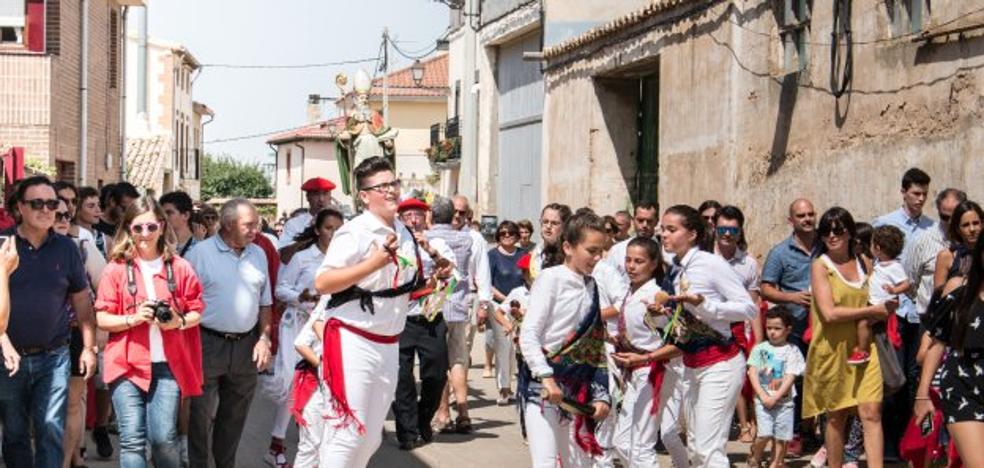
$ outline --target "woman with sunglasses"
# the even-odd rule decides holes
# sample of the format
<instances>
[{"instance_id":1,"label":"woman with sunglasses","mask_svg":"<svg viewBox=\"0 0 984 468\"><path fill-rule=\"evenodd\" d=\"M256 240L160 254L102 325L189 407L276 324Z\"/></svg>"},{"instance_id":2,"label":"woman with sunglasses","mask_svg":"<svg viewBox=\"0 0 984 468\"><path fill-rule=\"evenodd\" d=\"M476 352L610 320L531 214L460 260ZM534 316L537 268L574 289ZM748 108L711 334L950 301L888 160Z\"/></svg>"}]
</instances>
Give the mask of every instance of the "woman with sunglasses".
<instances>
[{"instance_id":1,"label":"woman with sunglasses","mask_svg":"<svg viewBox=\"0 0 984 468\"><path fill-rule=\"evenodd\" d=\"M493 297L495 302L501 304L512 290L524 285L523 274L517 265L518 260L526 253L517 246L520 235L520 228L515 222L507 220L499 224L495 237L498 246L488 251ZM512 394L510 386L513 354L511 336L513 323L499 311L499 307L493 307L492 333L486 333L486 352L493 351L495 358L495 371L499 395L497 402L500 406L507 405Z\"/></svg>"},{"instance_id":2,"label":"woman with sunglasses","mask_svg":"<svg viewBox=\"0 0 984 468\"><path fill-rule=\"evenodd\" d=\"M84 463L80 447L85 431L85 416L87 389L85 375L78 365L83 348L82 333L76 320L74 311L70 310L70 360L72 364L69 381L68 398L68 405L66 414L65 433L63 440L64 464L65 468L80 466ZM91 288L97 288L106 263L91 237L85 238L80 237L80 232L86 232L71 223L72 217L71 204L63 198L59 197L59 205L55 213L55 221L52 229L57 233L71 238L79 248Z\"/></svg>"},{"instance_id":3,"label":"woman with sunglasses","mask_svg":"<svg viewBox=\"0 0 984 468\"><path fill-rule=\"evenodd\" d=\"M110 333L105 352L104 380L109 384L120 431L120 467L146 467L145 450L149 444L154 466L167 468L180 466L177 432L177 416L180 399L200 395L203 382L201 348L198 326L203 308L201 285L189 263L177 255L171 242L166 239L166 216L162 208L150 197L136 199L123 215L98 292L95 308L99 327Z\"/></svg>"},{"instance_id":4,"label":"woman with sunglasses","mask_svg":"<svg viewBox=\"0 0 984 468\"><path fill-rule=\"evenodd\" d=\"M606 257L612 246L617 242L616 236L620 233L620 229L615 218L612 216L607 215L603 217L606 236L605 253Z\"/></svg>"},{"instance_id":5,"label":"woman with sunglasses","mask_svg":"<svg viewBox=\"0 0 984 468\"><path fill-rule=\"evenodd\" d=\"M884 321L897 306L897 300L878 305L868 305L868 273L872 267L870 263L861 259L857 250L855 221L848 211L835 206L824 213L820 220L817 231L816 257L811 266L811 288L813 295L811 307L812 339L808 353L803 389L803 418L807 419L826 414L825 441L827 466L838 468L842 466L846 436L844 429L848 416L856 411L862 422L868 467L883 467L883 437L880 408L883 397L883 384L878 355L873 345L869 351L871 358L864 366L848 366L848 350L856 346L857 338L855 322L860 319Z\"/></svg>"},{"instance_id":6,"label":"woman with sunglasses","mask_svg":"<svg viewBox=\"0 0 984 468\"><path fill-rule=\"evenodd\" d=\"M745 219L741 210L729 204L717 210L714 216L715 239L715 252L726 260L739 277L755 304L759 304L761 278L758 262L747 251L748 246L744 228ZM753 402L754 392L747 376L736 406L740 429L739 442L752 443L756 435L755 423L749 411L749 405ZM732 333L747 358L753 346L763 340L764 333L760 314L756 314L752 320L732 324Z\"/></svg>"}]
</instances>

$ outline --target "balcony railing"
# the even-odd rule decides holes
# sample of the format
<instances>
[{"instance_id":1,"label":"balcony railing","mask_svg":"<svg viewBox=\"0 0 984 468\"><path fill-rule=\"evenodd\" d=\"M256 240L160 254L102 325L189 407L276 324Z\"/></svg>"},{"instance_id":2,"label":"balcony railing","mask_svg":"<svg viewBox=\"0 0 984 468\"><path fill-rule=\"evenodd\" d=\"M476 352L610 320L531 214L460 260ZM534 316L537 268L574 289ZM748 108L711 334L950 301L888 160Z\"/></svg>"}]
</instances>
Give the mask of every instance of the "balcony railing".
<instances>
[{"instance_id":1,"label":"balcony railing","mask_svg":"<svg viewBox=\"0 0 984 468\"><path fill-rule=\"evenodd\" d=\"M445 138L447 139L454 138L460 136L459 129L459 119L457 116L447 119L445 127Z\"/></svg>"},{"instance_id":2,"label":"balcony railing","mask_svg":"<svg viewBox=\"0 0 984 468\"><path fill-rule=\"evenodd\" d=\"M433 146L439 143L441 139L441 123L434 123L430 128L430 145Z\"/></svg>"}]
</instances>

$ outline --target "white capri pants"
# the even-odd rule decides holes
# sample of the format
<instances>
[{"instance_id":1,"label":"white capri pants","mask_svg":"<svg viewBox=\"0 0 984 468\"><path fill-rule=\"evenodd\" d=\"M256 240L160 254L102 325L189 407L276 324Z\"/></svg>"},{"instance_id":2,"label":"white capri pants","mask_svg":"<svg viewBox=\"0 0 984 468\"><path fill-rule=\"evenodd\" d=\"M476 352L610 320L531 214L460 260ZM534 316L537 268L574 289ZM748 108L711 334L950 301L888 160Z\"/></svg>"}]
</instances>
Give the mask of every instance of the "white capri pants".
<instances>
[{"instance_id":1,"label":"white capri pants","mask_svg":"<svg viewBox=\"0 0 984 468\"><path fill-rule=\"evenodd\" d=\"M485 344L494 351L495 361L495 371L497 386L497 390L507 389L511 389L511 380L512 376L515 372L513 363L515 355L513 348L513 343L511 337L505 334L501 324L491 316L488 321L489 326L485 332Z\"/></svg>"},{"instance_id":2,"label":"white capri pants","mask_svg":"<svg viewBox=\"0 0 984 468\"><path fill-rule=\"evenodd\" d=\"M542 407L538 404L530 402L525 405L525 416L529 447L532 463L532 468L587 468L592 466L592 457L577 445L574 438L574 425L572 419L562 419L558 408L551 404L547 404Z\"/></svg>"},{"instance_id":3,"label":"white capri pants","mask_svg":"<svg viewBox=\"0 0 984 468\"><path fill-rule=\"evenodd\" d=\"M743 354L739 353L731 359L702 368L685 368L685 379L689 385L686 411L688 446L692 468L729 468L726 446L736 403L744 380L746 360Z\"/></svg>"},{"instance_id":4,"label":"white capri pants","mask_svg":"<svg viewBox=\"0 0 984 468\"><path fill-rule=\"evenodd\" d=\"M357 468L366 466L370 458L381 444L384 421L394 399L398 375L398 362L399 348L398 343L384 344L371 342L341 327L340 334L346 394L350 408L365 428L365 434L360 435L354 423L336 429L338 421L329 410L330 417L326 420L322 446L319 455L321 468Z\"/></svg>"},{"instance_id":5,"label":"white capri pants","mask_svg":"<svg viewBox=\"0 0 984 468\"><path fill-rule=\"evenodd\" d=\"M300 426L298 431L299 439L297 451L293 466L297 468L309 468L318 466L319 458L318 452L325 434L325 422L326 408L323 391L320 387L310 398L303 411L303 416L307 426Z\"/></svg>"},{"instance_id":6,"label":"white capri pants","mask_svg":"<svg viewBox=\"0 0 984 468\"><path fill-rule=\"evenodd\" d=\"M687 453L678 433L682 391L681 385L682 376L679 368L674 369L672 364L666 370L660 392L660 402L657 414L652 415L653 389L649 382L650 368L635 369L626 384L626 389L618 415L614 435L614 444L619 457L627 468L660 467L655 445L662 432L664 445L670 453L675 466L687 467Z\"/></svg>"}]
</instances>

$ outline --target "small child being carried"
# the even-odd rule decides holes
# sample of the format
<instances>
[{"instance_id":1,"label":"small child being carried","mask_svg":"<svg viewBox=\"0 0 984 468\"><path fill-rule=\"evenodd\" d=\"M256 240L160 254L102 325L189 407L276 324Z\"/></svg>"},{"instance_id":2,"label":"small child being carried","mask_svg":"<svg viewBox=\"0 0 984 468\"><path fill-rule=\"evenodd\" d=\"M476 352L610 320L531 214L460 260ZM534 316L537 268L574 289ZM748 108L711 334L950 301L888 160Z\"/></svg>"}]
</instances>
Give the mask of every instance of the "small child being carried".
<instances>
[{"instance_id":1,"label":"small child being carried","mask_svg":"<svg viewBox=\"0 0 984 468\"><path fill-rule=\"evenodd\" d=\"M904 235L901 230L893 226L886 225L877 227L872 231L871 246L871 251L876 260L869 282L869 304L878 305L896 299L899 294L903 294L909 291L912 285L898 257L902 252L904 245ZM860 365L866 363L870 360L870 346L872 341L871 322L867 319L861 319L856 322L858 343L856 347L852 350L847 362L851 365Z\"/></svg>"}]
</instances>

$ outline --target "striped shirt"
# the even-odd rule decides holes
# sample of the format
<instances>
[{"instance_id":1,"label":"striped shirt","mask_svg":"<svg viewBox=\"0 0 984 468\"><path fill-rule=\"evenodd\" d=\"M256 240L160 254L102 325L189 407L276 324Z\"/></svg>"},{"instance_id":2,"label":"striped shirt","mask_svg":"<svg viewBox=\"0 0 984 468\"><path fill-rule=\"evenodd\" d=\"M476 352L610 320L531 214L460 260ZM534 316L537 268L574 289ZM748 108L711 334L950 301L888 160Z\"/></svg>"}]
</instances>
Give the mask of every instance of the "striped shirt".
<instances>
[{"instance_id":1,"label":"striped shirt","mask_svg":"<svg viewBox=\"0 0 984 468\"><path fill-rule=\"evenodd\" d=\"M900 259L910 280L913 284L917 285L916 296L916 309L920 315L925 314L933 292L934 275L937 256L939 252L947 248L948 242L945 234L940 224L936 224L933 228L926 231L908 243Z\"/></svg>"}]
</instances>

